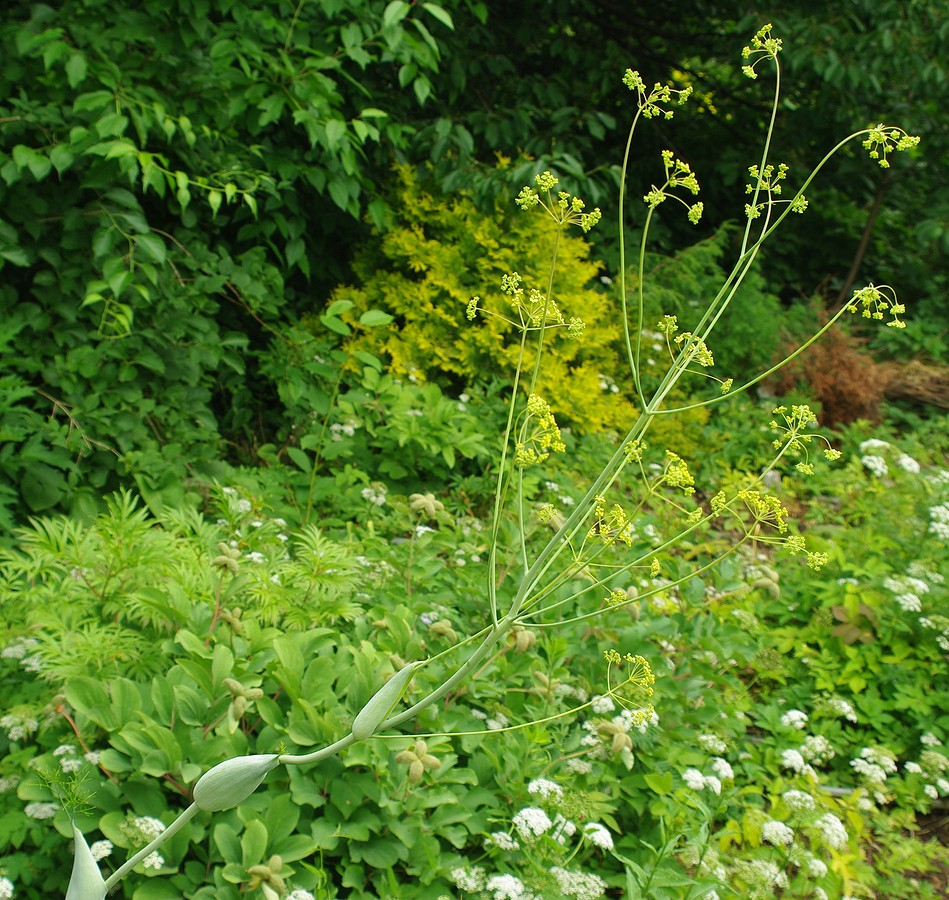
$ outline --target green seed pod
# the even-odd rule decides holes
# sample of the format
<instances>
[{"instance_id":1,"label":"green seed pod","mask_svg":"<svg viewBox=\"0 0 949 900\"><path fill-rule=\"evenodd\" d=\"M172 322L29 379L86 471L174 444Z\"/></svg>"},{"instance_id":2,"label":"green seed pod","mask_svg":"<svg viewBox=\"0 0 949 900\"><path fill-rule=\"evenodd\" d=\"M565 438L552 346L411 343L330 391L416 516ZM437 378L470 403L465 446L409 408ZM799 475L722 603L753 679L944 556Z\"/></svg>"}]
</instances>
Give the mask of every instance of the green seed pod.
<instances>
[{"instance_id":1,"label":"green seed pod","mask_svg":"<svg viewBox=\"0 0 949 900\"><path fill-rule=\"evenodd\" d=\"M388 680L372 697L354 719L352 727L352 734L356 740L363 740L371 736L399 701L407 688L415 669L422 663L414 662L406 665Z\"/></svg>"},{"instance_id":2,"label":"green seed pod","mask_svg":"<svg viewBox=\"0 0 949 900\"><path fill-rule=\"evenodd\" d=\"M224 761L211 769L200 778L193 789L193 801L200 809L210 811L226 810L235 807L254 792L261 783L268 772L278 765L278 754L265 754L239 757Z\"/></svg>"},{"instance_id":3,"label":"green seed pod","mask_svg":"<svg viewBox=\"0 0 949 900\"><path fill-rule=\"evenodd\" d=\"M103 900L106 896L105 882L102 877L98 866L83 836L73 824L74 848L74 863L66 895L66 900Z\"/></svg>"}]
</instances>

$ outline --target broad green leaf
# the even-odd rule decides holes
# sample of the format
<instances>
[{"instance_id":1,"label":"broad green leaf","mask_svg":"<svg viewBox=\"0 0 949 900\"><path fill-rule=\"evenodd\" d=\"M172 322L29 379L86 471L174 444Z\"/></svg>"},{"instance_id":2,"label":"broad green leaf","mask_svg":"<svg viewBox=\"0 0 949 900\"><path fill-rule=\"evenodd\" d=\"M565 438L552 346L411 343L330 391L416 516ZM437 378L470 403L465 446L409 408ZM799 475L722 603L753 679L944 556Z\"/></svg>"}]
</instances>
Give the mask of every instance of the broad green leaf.
<instances>
[{"instance_id":1,"label":"broad green leaf","mask_svg":"<svg viewBox=\"0 0 949 900\"><path fill-rule=\"evenodd\" d=\"M258 819L253 819L246 827L241 837L242 857L242 864L246 867L264 863L267 857L268 832L265 825Z\"/></svg>"},{"instance_id":2,"label":"broad green leaf","mask_svg":"<svg viewBox=\"0 0 949 900\"><path fill-rule=\"evenodd\" d=\"M344 137L346 132L346 122L341 119L331 119L326 122L325 128L327 144L330 149L336 149Z\"/></svg>"},{"instance_id":3,"label":"broad green leaf","mask_svg":"<svg viewBox=\"0 0 949 900\"><path fill-rule=\"evenodd\" d=\"M364 326L369 327L374 327L386 325L390 323L394 320L393 316L379 309L372 309L363 313L359 318L359 323Z\"/></svg>"},{"instance_id":4,"label":"broad green leaf","mask_svg":"<svg viewBox=\"0 0 949 900\"><path fill-rule=\"evenodd\" d=\"M392 27L398 24L408 13L410 9L409 3L404 0L393 0L387 6L383 14L382 26L384 29Z\"/></svg>"},{"instance_id":5,"label":"broad green leaf","mask_svg":"<svg viewBox=\"0 0 949 900\"><path fill-rule=\"evenodd\" d=\"M68 83L71 88L76 88L85 79L87 71L87 64L85 56L81 53L73 53L67 61L65 67Z\"/></svg>"},{"instance_id":6,"label":"broad green leaf","mask_svg":"<svg viewBox=\"0 0 949 900\"><path fill-rule=\"evenodd\" d=\"M353 308L354 304L353 301L346 299L340 299L334 301L328 305L325 311L326 315L337 317Z\"/></svg>"},{"instance_id":7,"label":"broad green leaf","mask_svg":"<svg viewBox=\"0 0 949 900\"><path fill-rule=\"evenodd\" d=\"M60 144L53 147L50 151L49 158L52 165L60 175L71 166L75 159L75 154L65 145Z\"/></svg>"},{"instance_id":8,"label":"broad green leaf","mask_svg":"<svg viewBox=\"0 0 949 900\"><path fill-rule=\"evenodd\" d=\"M352 332L350 328L345 322L335 317L324 314L320 316L320 321L330 330L341 335L346 336Z\"/></svg>"},{"instance_id":9,"label":"broad green leaf","mask_svg":"<svg viewBox=\"0 0 949 900\"><path fill-rule=\"evenodd\" d=\"M450 14L439 5L429 2L423 2L421 7L440 22L450 29L454 30L453 22Z\"/></svg>"},{"instance_id":10,"label":"broad green leaf","mask_svg":"<svg viewBox=\"0 0 949 900\"><path fill-rule=\"evenodd\" d=\"M654 773L649 773L644 776L644 780L650 789L661 796L664 796L672 792L674 778L672 772L666 772L662 774Z\"/></svg>"},{"instance_id":11,"label":"broad green leaf","mask_svg":"<svg viewBox=\"0 0 949 900\"><path fill-rule=\"evenodd\" d=\"M152 261L156 263L161 263L165 261L166 257L166 252L164 240L155 233L150 232L135 236L135 244L137 248L142 250L145 256Z\"/></svg>"}]
</instances>

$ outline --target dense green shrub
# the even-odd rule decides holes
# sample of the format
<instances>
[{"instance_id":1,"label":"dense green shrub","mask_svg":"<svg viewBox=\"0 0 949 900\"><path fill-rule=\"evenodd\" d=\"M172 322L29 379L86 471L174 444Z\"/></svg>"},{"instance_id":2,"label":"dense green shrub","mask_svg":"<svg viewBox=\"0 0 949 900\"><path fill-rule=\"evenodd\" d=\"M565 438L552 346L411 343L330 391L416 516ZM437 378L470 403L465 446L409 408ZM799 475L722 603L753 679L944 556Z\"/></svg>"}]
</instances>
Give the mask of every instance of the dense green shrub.
<instances>
[{"instance_id":1,"label":"dense green shrub","mask_svg":"<svg viewBox=\"0 0 949 900\"><path fill-rule=\"evenodd\" d=\"M0 420L5 444L0 462L0 524L9 522L20 505L33 512L83 502L132 479L149 495L179 496L184 475L206 473L221 454L245 455L281 426L280 414L257 378L255 355L302 310L314 308L314 284L333 284L343 272L336 251L367 206L379 220L384 210L364 195L375 179L369 158L384 141L381 159L408 139L404 118L428 98L439 62L438 44L428 26L445 33L452 20L436 3L237 4L213 12L205 0L104 5L98 0L72 0L56 5L14 4L0 25L0 54L6 62L0 78L0 259L5 377L0 393ZM412 91L391 90L391 78Z\"/></svg>"},{"instance_id":2,"label":"dense green shrub","mask_svg":"<svg viewBox=\"0 0 949 900\"><path fill-rule=\"evenodd\" d=\"M425 191L412 171L402 166L398 171L398 190L390 202L392 220L384 233L377 233L354 260L355 284L337 287L333 299L353 302L356 313L377 307L395 316L397 330L370 332L359 347L388 356L391 370L402 378L431 379L463 388L495 377L510 381L519 366L532 367L535 354L530 344L522 360L519 334L509 321L518 317L501 288L502 277L519 272L525 293L533 288L547 295L553 234L543 219L500 208L486 217L464 191L448 197ZM609 391L608 375L618 370L621 334L611 301L605 293L592 287L599 268L590 258L590 246L579 237L562 236L558 249L556 290L551 294L567 323L574 316L585 322L582 340L570 340L566 326L548 342L546 360L537 387L561 419L580 430L611 428L624 432L636 416L626 393ZM472 326L465 312L475 293L488 313Z\"/></svg>"}]
</instances>

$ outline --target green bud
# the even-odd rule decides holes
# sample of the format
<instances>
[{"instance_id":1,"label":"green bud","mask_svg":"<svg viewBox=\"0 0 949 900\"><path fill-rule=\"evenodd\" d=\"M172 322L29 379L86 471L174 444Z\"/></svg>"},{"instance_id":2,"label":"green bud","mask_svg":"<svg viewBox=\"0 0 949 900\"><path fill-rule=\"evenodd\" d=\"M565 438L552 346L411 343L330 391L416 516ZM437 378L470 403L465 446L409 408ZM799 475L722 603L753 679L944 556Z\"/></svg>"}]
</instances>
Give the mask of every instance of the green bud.
<instances>
[{"instance_id":1,"label":"green bud","mask_svg":"<svg viewBox=\"0 0 949 900\"><path fill-rule=\"evenodd\" d=\"M257 789L268 772L278 765L278 754L264 754L239 757L224 761L211 769L200 778L193 789L193 801L200 809L210 811L226 810L237 806Z\"/></svg>"},{"instance_id":2,"label":"green bud","mask_svg":"<svg viewBox=\"0 0 949 900\"><path fill-rule=\"evenodd\" d=\"M105 882L102 877L98 866L83 836L73 824L74 848L74 863L66 895L66 900L104 900L106 893Z\"/></svg>"},{"instance_id":3,"label":"green bud","mask_svg":"<svg viewBox=\"0 0 949 900\"><path fill-rule=\"evenodd\" d=\"M352 734L356 740L363 740L371 736L382 722L387 718L390 712L402 697L413 675L415 668L422 663L414 662L407 665L390 678L372 697L354 719L352 727Z\"/></svg>"}]
</instances>

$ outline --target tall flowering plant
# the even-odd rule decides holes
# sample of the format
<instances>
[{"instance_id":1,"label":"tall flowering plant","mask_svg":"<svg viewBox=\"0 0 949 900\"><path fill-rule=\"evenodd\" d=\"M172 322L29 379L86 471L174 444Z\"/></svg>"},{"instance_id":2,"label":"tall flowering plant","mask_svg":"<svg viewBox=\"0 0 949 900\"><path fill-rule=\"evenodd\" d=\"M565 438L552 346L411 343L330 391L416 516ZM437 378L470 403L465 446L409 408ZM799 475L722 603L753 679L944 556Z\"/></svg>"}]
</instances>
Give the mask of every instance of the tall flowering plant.
<instances>
[{"instance_id":1,"label":"tall flowering plant","mask_svg":"<svg viewBox=\"0 0 949 900\"><path fill-rule=\"evenodd\" d=\"M728 373L715 370L715 329L766 242L789 216L807 213L806 190L835 154L857 142L882 166L888 167L893 153L914 148L919 141L896 126L881 125L852 133L830 150L795 190L788 190L790 167L773 161L772 140L781 89L779 57L781 42L766 24L743 51L745 75L756 79L768 65L775 74L772 110L759 159L749 167L744 226L736 263L715 296L693 323L666 314L656 323L644 321L644 262L651 224L666 200L684 206L688 220L697 225L703 213L698 175L670 150L661 154L658 179L643 197L645 220L638 252L636 290L626 288L626 242L621 242L618 310L628 371L622 382L637 401L639 416L567 515L547 505L534 509L526 502L527 480L554 454L563 453L566 445L548 399L537 392L545 349L552 340L583 340L584 322L578 317L566 318L557 305L556 278L559 242L569 227L589 232L602 215L562 188L552 172L543 172L515 198L523 212L549 218L553 245L546 283L530 286L516 271L504 275L500 286L503 306L473 297L465 310L470 321L486 316L503 318L514 337L519 362L510 392L493 500L483 625L437 656L456 661L450 675L409 706L402 706L407 691L433 658L408 662L376 691L337 740L310 753L274 752L228 759L196 779L191 803L172 824L149 837L141 849L105 879L99 870L96 850L74 829L74 866L66 900L100 900L138 865L148 866L161 847L197 816L238 807L276 767L315 765L355 744L389 735L474 677L503 640L529 650L538 630L595 619L682 584L746 544L773 545L819 569L827 559L790 531L788 510L768 488L769 474L789 463L799 474L811 474L819 454L832 461L840 454L814 430L815 417L807 406L778 407L771 422L774 453L757 478L698 503L694 478L686 461L671 449L653 450L646 439L659 418L720 403L753 387L808 346L849 311L900 329L903 309L890 286L868 285L793 355L760 373ZM540 884L566 895L596 897L606 889L602 879L556 865L547 850L572 842L596 852L612 852L612 836L604 825L590 820L579 832L566 813L569 805L557 783L537 780L528 789L537 802L515 813L509 826L490 835L494 847L542 859L546 868L531 868ZM654 714L650 701L654 677L648 661L626 649L606 651L603 693L570 712L590 706L595 714L623 706L623 715L593 723L591 742L609 744L614 752L628 750L628 729L645 725ZM618 213L625 220L626 178L634 135L641 119L670 118L691 92L656 83L651 87L637 71L627 70L621 81L634 95L635 109L624 154ZM737 536L732 546L701 566L657 583L670 551L698 529L712 522L726 523ZM453 873L459 888L494 896L529 896L531 889L513 874L490 875L476 868ZM644 379L643 332L653 330L661 336L668 362L656 385ZM422 735L396 758L415 782L438 763ZM286 895L279 858L251 868L254 883L269 899ZM671 510L672 527L650 530L647 545L635 539L637 518L657 503ZM727 762L718 759L711 775L690 769L687 778L695 789L720 791L722 780L732 777ZM762 839L777 847L787 846L793 836L787 825L773 820L762 825ZM624 585L632 573L648 574L657 585L633 597ZM507 558L505 522L516 523L513 569ZM412 509L437 515L434 497L417 495ZM539 548L529 538L536 521L550 530ZM688 382L693 401L675 404L676 388ZM836 824L827 820L821 826L836 839ZM224 551L214 565L232 567ZM935 512L936 528L946 518Z\"/></svg>"}]
</instances>

